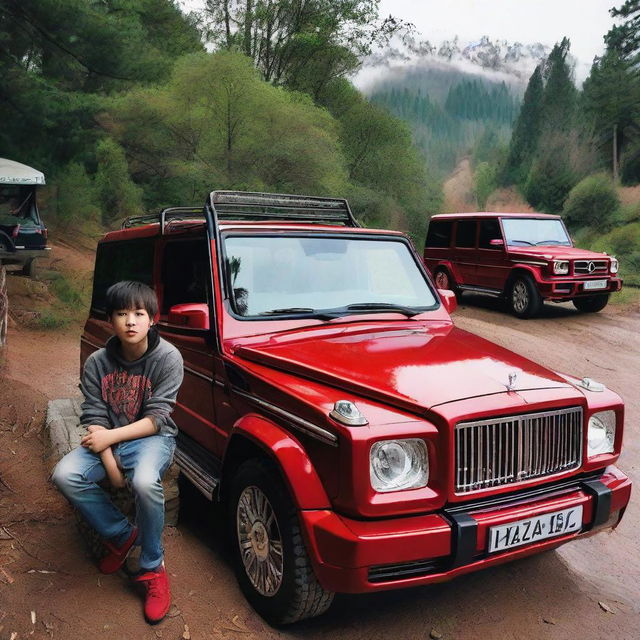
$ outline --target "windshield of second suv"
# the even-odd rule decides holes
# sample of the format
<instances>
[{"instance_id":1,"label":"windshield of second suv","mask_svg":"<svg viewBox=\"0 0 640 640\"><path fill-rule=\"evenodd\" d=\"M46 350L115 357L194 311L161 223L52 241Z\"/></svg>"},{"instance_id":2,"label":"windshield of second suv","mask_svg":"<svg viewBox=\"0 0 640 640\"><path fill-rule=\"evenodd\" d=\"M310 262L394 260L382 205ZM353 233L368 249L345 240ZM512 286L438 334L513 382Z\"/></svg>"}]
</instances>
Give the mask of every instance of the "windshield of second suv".
<instances>
[{"instance_id":1,"label":"windshield of second suv","mask_svg":"<svg viewBox=\"0 0 640 640\"><path fill-rule=\"evenodd\" d=\"M502 218L502 223L505 235L506 245L532 246L555 245L571 246L571 242L562 223L559 219L512 218Z\"/></svg>"},{"instance_id":2,"label":"windshield of second suv","mask_svg":"<svg viewBox=\"0 0 640 640\"><path fill-rule=\"evenodd\" d=\"M231 290L232 304L237 315L263 318L290 315L306 315L329 319L352 313L363 313L396 311L409 317L436 305L435 297L406 244L401 241L365 238L316 236L298 237L266 236L230 236L225 239L227 275Z\"/></svg>"}]
</instances>

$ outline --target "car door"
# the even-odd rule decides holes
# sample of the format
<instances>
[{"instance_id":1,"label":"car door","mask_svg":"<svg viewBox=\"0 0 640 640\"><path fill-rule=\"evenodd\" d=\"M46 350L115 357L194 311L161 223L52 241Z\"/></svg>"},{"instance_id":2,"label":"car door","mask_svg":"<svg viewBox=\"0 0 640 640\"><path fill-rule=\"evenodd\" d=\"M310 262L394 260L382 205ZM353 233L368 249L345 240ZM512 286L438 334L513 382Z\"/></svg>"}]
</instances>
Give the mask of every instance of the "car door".
<instances>
[{"instance_id":1,"label":"car door","mask_svg":"<svg viewBox=\"0 0 640 640\"><path fill-rule=\"evenodd\" d=\"M169 310L176 304L210 304L212 294L211 287L211 270L206 236L196 237L192 236L187 238L169 238L163 246L159 268L159 284L160 320L158 324L161 335L177 347L181 353L184 361L184 380L179 393L174 419L182 431L208 450L221 457L226 436L218 426L215 409L214 361L218 355L212 327L208 329L198 329L172 324L169 318Z\"/></svg>"},{"instance_id":2,"label":"car door","mask_svg":"<svg viewBox=\"0 0 640 640\"><path fill-rule=\"evenodd\" d=\"M477 258L477 282L478 286L499 290L503 289L509 274L510 268L506 258L506 249L500 225L497 217L482 218L479 223Z\"/></svg>"},{"instance_id":3,"label":"car door","mask_svg":"<svg viewBox=\"0 0 640 640\"><path fill-rule=\"evenodd\" d=\"M464 218L457 221L455 226L454 235L454 245L453 252L458 284L463 285L468 284L472 285L476 284L477 277L476 252L476 246L477 230L478 224L476 219L468 219Z\"/></svg>"}]
</instances>

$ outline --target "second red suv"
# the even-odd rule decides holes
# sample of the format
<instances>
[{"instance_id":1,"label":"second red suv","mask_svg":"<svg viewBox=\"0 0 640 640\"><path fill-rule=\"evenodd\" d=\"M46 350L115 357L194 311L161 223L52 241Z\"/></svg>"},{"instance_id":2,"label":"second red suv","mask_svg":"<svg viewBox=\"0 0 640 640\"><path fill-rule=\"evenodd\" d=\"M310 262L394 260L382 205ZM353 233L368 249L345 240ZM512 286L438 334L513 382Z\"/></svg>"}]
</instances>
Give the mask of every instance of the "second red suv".
<instances>
[{"instance_id":1,"label":"second red suv","mask_svg":"<svg viewBox=\"0 0 640 640\"><path fill-rule=\"evenodd\" d=\"M454 290L457 294L467 291L505 297L513 314L521 318L531 317L539 311L544 299L557 302L571 301L580 312L596 312L602 310L608 302L610 293L621 290L622 282L618 276L618 261L611 256L574 247L560 216L535 213L455 213L436 215L431 218L424 251L424 261L434 276L438 288Z\"/></svg>"}]
</instances>

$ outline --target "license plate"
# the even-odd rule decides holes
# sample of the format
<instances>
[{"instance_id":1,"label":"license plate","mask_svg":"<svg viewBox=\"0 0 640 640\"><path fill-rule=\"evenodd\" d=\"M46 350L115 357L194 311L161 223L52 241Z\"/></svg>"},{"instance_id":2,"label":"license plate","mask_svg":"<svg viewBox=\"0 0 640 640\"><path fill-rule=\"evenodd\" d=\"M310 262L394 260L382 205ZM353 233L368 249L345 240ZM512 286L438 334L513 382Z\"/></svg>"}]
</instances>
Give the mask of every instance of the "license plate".
<instances>
[{"instance_id":1,"label":"license plate","mask_svg":"<svg viewBox=\"0 0 640 640\"><path fill-rule=\"evenodd\" d=\"M593 280L584 282L583 286L583 290L595 290L607 288L607 280Z\"/></svg>"},{"instance_id":2,"label":"license plate","mask_svg":"<svg viewBox=\"0 0 640 640\"><path fill-rule=\"evenodd\" d=\"M546 539L563 535L580 530L582 526L582 504L578 506L555 512L490 528L488 548L489 553L505 550Z\"/></svg>"}]
</instances>

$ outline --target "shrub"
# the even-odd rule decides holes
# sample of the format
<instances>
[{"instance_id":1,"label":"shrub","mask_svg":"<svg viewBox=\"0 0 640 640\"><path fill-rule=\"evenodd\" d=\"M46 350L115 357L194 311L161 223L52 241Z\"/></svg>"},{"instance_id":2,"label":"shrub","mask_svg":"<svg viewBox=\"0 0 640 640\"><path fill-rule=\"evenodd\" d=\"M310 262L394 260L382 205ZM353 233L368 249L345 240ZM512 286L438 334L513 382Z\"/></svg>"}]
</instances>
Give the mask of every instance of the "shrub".
<instances>
[{"instance_id":1,"label":"shrub","mask_svg":"<svg viewBox=\"0 0 640 640\"><path fill-rule=\"evenodd\" d=\"M480 211L484 210L488 199L491 194L497 187L497 172L495 167L486 162L481 162L477 167L474 177L474 189L478 207Z\"/></svg>"},{"instance_id":2,"label":"shrub","mask_svg":"<svg viewBox=\"0 0 640 640\"><path fill-rule=\"evenodd\" d=\"M564 217L570 225L580 226L607 227L620 207L620 202L612 181L606 174L597 174L586 177L571 190L564 205L563 212Z\"/></svg>"},{"instance_id":3,"label":"shrub","mask_svg":"<svg viewBox=\"0 0 640 640\"><path fill-rule=\"evenodd\" d=\"M57 175L54 181L57 185L57 197L55 201L55 218L62 227L67 228L82 225L87 221L100 219L100 211L96 203L96 196L93 184L82 165L78 163L70 163Z\"/></svg>"}]
</instances>

